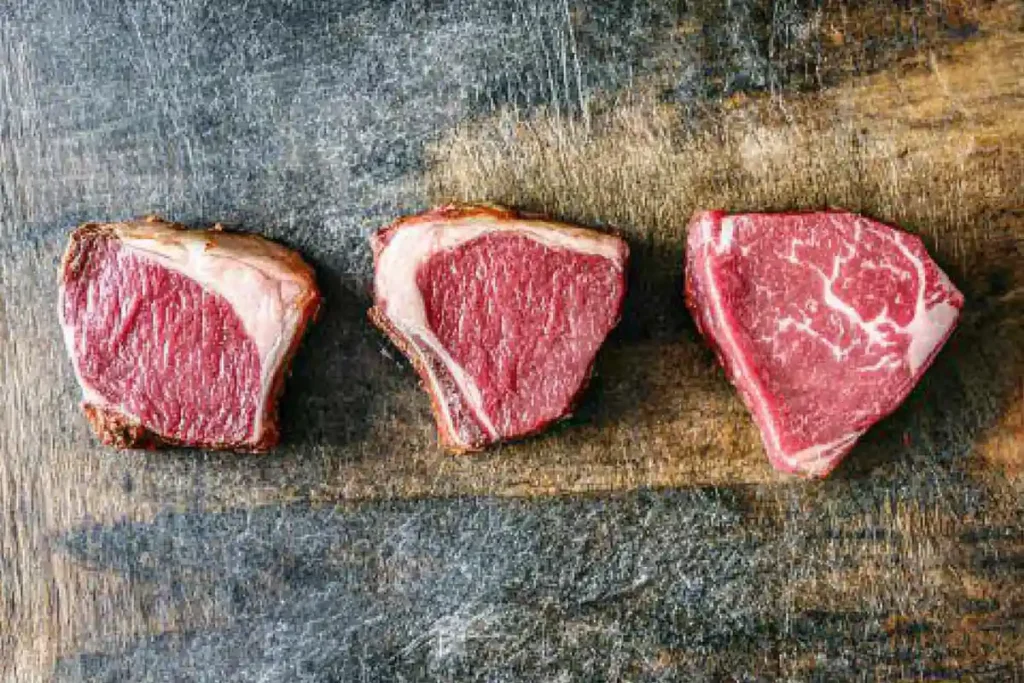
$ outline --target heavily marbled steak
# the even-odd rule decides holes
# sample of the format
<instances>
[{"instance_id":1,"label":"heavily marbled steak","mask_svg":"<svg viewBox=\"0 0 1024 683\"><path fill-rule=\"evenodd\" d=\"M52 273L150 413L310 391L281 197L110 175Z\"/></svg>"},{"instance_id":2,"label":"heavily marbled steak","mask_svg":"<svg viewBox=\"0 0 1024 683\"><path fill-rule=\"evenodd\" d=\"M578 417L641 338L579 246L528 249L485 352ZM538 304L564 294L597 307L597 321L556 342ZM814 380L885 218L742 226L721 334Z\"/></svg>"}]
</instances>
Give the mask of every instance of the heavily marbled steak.
<instances>
[{"instance_id":1,"label":"heavily marbled steak","mask_svg":"<svg viewBox=\"0 0 1024 683\"><path fill-rule=\"evenodd\" d=\"M779 470L810 476L827 476L870 426L897 408L921 377L955 327L964 298L931 258L920 239L865 217L843 212L729 215L710 210L696 214L690 223L686 256L685 294L688 307L758 424L770 462Z\"/></svg>"}]
</instances>

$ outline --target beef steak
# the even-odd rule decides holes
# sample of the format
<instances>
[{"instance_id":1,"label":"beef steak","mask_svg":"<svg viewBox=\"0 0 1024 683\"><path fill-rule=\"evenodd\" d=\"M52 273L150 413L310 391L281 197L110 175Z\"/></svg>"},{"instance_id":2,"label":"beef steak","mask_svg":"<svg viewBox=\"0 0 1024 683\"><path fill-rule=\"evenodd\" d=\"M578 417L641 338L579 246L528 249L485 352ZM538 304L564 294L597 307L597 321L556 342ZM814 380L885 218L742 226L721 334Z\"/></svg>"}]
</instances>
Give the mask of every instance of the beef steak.
<instances>
[{"instance_id":1,"label":"beef steak","mask_svg":"<svg viewBox=\"0 0 1024 683\"><path fill-rule=\"evenodd\" d=\"M72 234L60 271L60 316L67 348L84 395L83 408L97 436L107 445L123 448L183 445L211 448L257 451L271 448L278 440L276 403L290 359L321 301L311 268L294 252L257 236L192 230L153 218L134 222L83 225Z\"/></svg>"},{"instance_id":2,"label":"beef steak","mask_svg":"<svg viewBox=\"0 0 1024 683\"><path fill-rule=\"evenodd\" d=\"M526 436L567 415L588 380L597 351L619 318L626 289L627 246L621 239L582 228L526 217L498 207L448 206L397 221L371 237L375 263L374 304L369 316L413 362L431 397L442 444L456 452L479 450L491 443Z\"/></svg>"},{"instance_id":3,"label":"beef steak","mask_svg":"<svg viewBox=\"0 0 1024 683\"><path fill-rule=\"evenodd\" d=\"M711 211L698 213L690 223L686 255L685 299L697 323L758 423L770 462L779 470L810 476L826 476L872 424L890 413L905 399L954 329L964 299L960 293L928 255L920 239L864 217L844 212L728 215Z\"/></svg>"}]
</instances>

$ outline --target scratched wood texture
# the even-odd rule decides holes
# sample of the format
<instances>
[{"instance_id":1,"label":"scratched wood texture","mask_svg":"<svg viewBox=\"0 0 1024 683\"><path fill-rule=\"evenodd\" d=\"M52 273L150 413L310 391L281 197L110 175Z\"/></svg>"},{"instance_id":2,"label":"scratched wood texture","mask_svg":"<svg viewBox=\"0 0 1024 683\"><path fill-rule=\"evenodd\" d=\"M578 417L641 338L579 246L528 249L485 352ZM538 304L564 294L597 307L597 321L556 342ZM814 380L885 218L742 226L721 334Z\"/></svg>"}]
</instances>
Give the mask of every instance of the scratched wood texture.
<instances>
[{"instance_id":1,"label":"scratched wood texture","mask_svg":"<svg viewBox=\"0 0 1024 683\"><path fill-rule=\"evenodd\" d=\"M1024 9L1010 1L581 3L522 0L360 3L53 0L0 5L0 678L6 681L689 680L1021 680L1024 667ZM680 297L683 230L693 209L713 206L734 210L837 206L864 212L918 233L968 297L962 326L904 407L870 432L830 480L814 484L780 477L769 469L747 414L697 336ZM300 352L282 409L286 444L266 457L188 452L114 453L97 446L76 406L78 396L56 321L56 264L69 231L77 222L153 213L200 225L219 220L284 241L311 258L327 297L325 315ZM448 457L437 448L429 407L410 368L367 323L368 233L394 216L448 200L503 203L625 233L634 254L626 316L599 359L593 384L576 416L544 435L476 457Z\"/></svg>"}]
</instances>

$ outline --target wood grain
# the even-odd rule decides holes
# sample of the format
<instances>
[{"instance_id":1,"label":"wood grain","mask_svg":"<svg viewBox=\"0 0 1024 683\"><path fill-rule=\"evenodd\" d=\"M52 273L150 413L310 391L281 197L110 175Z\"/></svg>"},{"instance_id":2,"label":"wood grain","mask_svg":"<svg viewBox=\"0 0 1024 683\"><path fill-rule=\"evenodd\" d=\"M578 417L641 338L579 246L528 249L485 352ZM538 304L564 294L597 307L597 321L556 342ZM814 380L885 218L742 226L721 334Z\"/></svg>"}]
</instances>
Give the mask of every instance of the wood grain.
<instances>
[{"instance_id":1,"label":"wood grain","mask_svg":"<svg viewBox=\"0 0 1024 683\"><path fill-rule=\"evenodd\" d=\"M961 678L1014 680L1024 659L1024 181L1024 18L1015 2L833 3L781 17L794 3L699 3L676 18L655 7L651 43L631 48L648 15L619 20L570 4L530 3L497 18L382 10L336 15L333 3L309 3L308 16L139 1L127 12L99 3L89 11L54 2L55 19L0 14L0 651L0 680L51 680L181 679L189 671L210 680L292 680L301 662L317 682L362 663L381 677L463 680L492 662L497 680L528 680L530 670L566 680ZM827 483L794 482L771 472L748 416L692 327L681 301L682 234L691 211L712 206L735 210L841 206L918 232L969 299L961 328L902 409L873 429ZM54 308L57 258L74 223L155 212L200 224L228 220L300 248L318 267L327 308L298 356L283 408L284 448L264 457L187 452L114 453L95 444L81 415ZM631 291L622 324L599 357L595 380L576 417L546 434L475 457L448 457L437 445L427 399L409 368L365 321L368 231L398 214L447 200L498 202L624 233L632 245ZM518 32L511 44L494 38L493 24ZM125 70L90 81L106 61ZM462 651L436 643L462 632ZM367 657L345 638L365 633ZM383 628L348 619L361 609ZM312 624L339 624L319 641ZM504 82L490 81L495 62L507 69ZM686 75L704 63L707 79ZM571 666L545 653L565 651Z\"/></svg>"}]
</instances>

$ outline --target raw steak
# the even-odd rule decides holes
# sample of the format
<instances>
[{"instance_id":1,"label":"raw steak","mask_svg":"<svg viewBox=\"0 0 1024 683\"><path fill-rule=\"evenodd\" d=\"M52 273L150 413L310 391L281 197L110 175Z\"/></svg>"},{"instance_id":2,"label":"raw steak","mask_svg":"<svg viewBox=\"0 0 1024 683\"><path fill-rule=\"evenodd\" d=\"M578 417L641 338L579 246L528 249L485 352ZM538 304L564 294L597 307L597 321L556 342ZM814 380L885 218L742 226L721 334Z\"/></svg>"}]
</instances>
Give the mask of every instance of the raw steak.
<instances>
[{"instance_id":1,"label":"raw steak","mask_svg":"<svg viewBox=\"0 0 1024 683\"><path fill-rule=\"evenodd\" d=\"M756 419L770 462L779 470L810 476L826 476L870 426L896 408L916 384L956 325L963 297L927 253L920 239L867 218L843 212L726 215L720 212L699 212L690 223L686 259L686 301L700 328Z\"/></svg>"},{"instance_id":2,"label":"raw steak","mask_svg":"<svg viewBox=\"0 0 1024 683\"><path fill-rule=\"evenodd\" d=\"M60 315L65 339L83 395L83 409L96 434L106 444L121 448L184 445L219 449L258 451L272 447L278 440L276 404L288 365L307 325L318 310L320 299L311 268L294 252L256 236L191 230L153 218L135 222L83 225L72 234L60 271Z\"/></svg>"},{"instance_id":3,"label":"raw steak","mask_svg":"<svg viewBox=\"0 0 1024 683\"><path fill-rule=\"evenodd\" d=\"M397 221L371 238L375 262L375 304L369 316L412 361L431 396L442 444L456 452L478 450L491 443L526 436L567 415L588 380L597 350L618 320L626 288L627 245L619 238L576 227L525 217L497 207L449 206Z\"/></svg>"}]
</instances>

